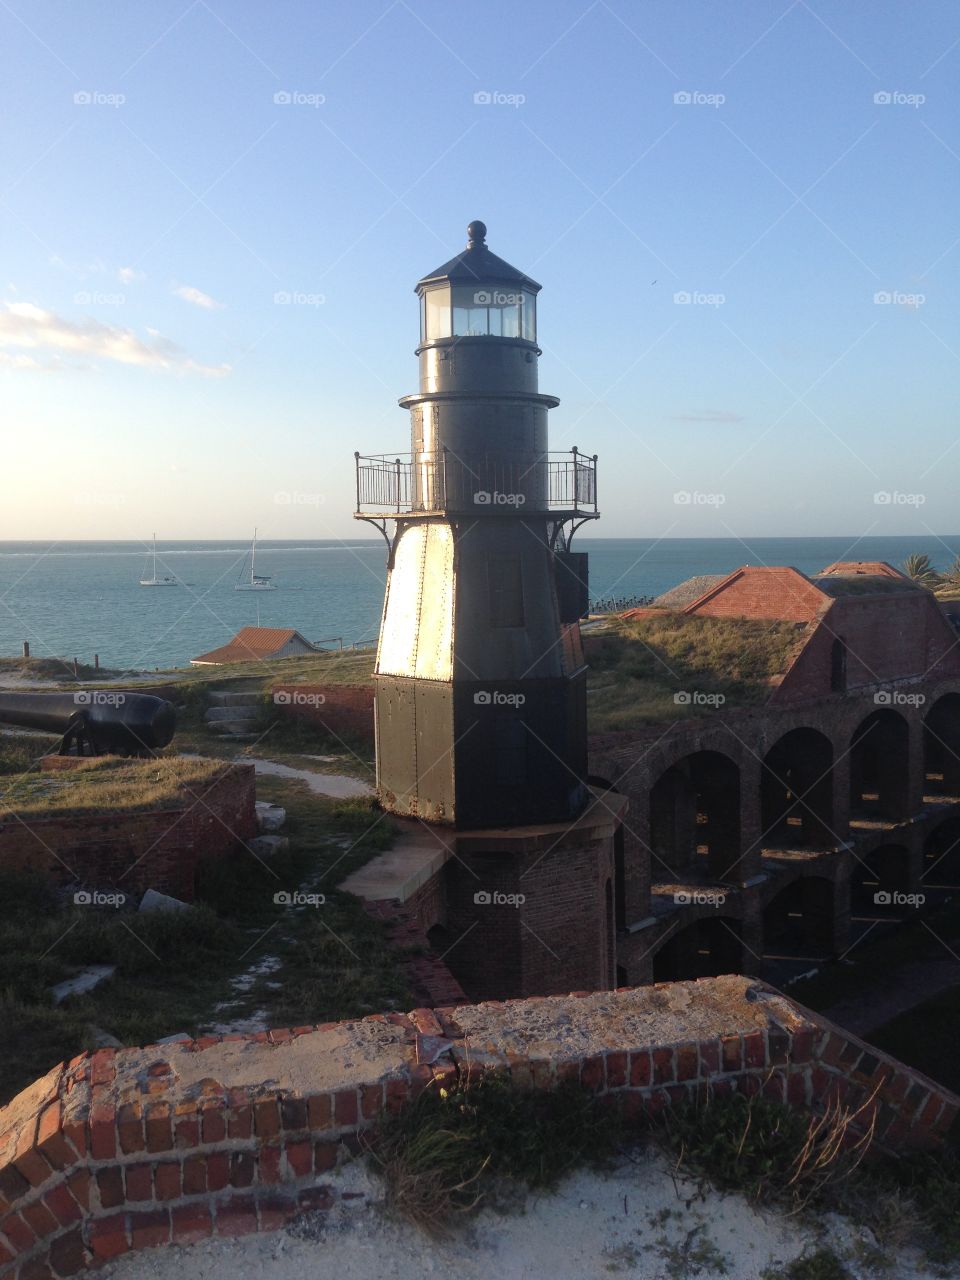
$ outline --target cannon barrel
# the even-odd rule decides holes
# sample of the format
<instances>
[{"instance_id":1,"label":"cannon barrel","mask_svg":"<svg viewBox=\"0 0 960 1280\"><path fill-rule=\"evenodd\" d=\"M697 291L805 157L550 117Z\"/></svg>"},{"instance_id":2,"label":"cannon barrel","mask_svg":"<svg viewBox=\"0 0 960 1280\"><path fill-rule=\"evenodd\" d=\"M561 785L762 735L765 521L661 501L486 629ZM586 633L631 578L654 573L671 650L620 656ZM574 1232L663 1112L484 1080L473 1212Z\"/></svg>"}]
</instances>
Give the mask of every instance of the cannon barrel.
<instances>
[{"instance_id":1,"label":"cannon barrel","mask_svg":"<svg viewBox=\"0 0 960 1280\"><path fill-rule=\"evenodd\" d=\"M152 695L110 690L82 690L50 693L0 691L0 722L62 735L61 752L66 752L71 742L75 742L80 753L87 744L94 754L113 753L128 755L148 754L167 745L173 737L176 720L175 710L170 702Z\"/></svg>"}]
</instances>

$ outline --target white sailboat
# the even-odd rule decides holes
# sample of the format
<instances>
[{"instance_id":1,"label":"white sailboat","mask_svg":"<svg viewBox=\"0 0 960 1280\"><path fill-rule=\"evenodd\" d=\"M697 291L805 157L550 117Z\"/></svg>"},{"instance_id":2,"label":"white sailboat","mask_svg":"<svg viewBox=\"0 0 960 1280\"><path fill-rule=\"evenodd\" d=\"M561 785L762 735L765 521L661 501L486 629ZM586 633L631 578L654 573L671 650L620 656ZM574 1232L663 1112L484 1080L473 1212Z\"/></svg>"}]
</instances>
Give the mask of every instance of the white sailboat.
<instances>
[{"instance_id":1,"label":"white sailboat","mask_svg":"<svg viewBox=\"0 0 960 1280\"><path fill-rule=\"evenodd\" d=\"M140 578L139 583L140 587L154 587L178 585L178 581L175 577L167 575L159 577L157 575L157 565L156 534L154 531L153 536L153 549L152 558L153 568L151 577L147 577L146 574Z\"/></svg>"},{"instance_id":2,"label":"white sailboat","mask_svg":"<svg viewBox=\"0 0 960 1280\"><path fill-rule=\"evenodd\" d=\"M244 570L246 566L246 559L235 586L236 591L264 591L277 589L270 575L257 574L255 570L255 561L256 551L257 533L255 529L250 553L249 554L250 570L248 578L244 576Z\"/></svg>"}]
</instances>

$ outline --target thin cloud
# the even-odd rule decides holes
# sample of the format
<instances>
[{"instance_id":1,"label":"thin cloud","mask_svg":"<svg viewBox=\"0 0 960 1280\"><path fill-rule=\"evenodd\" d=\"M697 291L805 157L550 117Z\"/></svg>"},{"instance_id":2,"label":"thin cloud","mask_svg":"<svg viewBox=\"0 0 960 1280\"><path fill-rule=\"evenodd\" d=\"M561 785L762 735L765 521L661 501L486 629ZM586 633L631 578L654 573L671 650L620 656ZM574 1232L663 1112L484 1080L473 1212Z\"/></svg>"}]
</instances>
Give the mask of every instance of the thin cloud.
<instances>
[{"instance_id":1,"label":"thin cloud","mask_svg":"<svg viewBox=\"0 0 960 1280\"><path fill-rule=\"evenodd\" d=\"M28 302L8 302L0 305L0 349L44 350L72 355L86 356L168 372L190 372L206 377L222 377L230 372L230 365L209 366L196 362L178 345L154 332L148 342L129 329L100 322L88 317L76 323ZM8 356L5 363L9 364L13 357Z\"/></svg>"},{"instance_id":2,"label":"thin cloud","mask_svg":"<svg viewBox=\"0 0 960 1280\"><path fill-rule=\"evenodd\" d=\"M744 416L731 411L721 410L705 410L699 413L672 415L670 420L679 422L698 423L728 423L735 424L745 421Z\"/></svg>"},{"instance_id":3,"label":"thin cloud","mask_svg":"<svg viewBox=\"0 0 960 1280\"><path fill-rule=\"evenodd\" d=\"M194 305L208 310L223 309L225 305L199 289L192 286L182 285L173 288L173 294Z\"/></svg>"},{"instance_id":4,"label":"thin cloud","mask_svg":"<svg viewBox=\"0 0 960 1280\"><path fill-rule=\"evenodd\" d=\"M146 277L144 272L133 267L120 267L117 272L117 277L121 283L128 284L143 281Z\"/></svg>"}]
</instances>

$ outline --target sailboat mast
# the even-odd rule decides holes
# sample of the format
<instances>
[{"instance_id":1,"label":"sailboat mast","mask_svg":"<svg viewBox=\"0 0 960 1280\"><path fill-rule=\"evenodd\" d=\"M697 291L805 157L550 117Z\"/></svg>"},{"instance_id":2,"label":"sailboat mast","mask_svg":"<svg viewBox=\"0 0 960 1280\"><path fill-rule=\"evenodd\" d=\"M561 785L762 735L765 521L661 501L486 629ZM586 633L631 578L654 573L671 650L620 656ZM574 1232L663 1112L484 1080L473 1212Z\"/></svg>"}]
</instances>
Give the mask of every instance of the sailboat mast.
<instances>
[{"instance_id":1,"label":"sailboat mast","mask_svg":"<svg viewBox=\"0 0 960 1280\"><path fill-rule=\"evenodd\" d=\"M153 579L155 582L157 578L156 565L156 534L154 530L153 537Z\"/></svg>"}]
</instances>

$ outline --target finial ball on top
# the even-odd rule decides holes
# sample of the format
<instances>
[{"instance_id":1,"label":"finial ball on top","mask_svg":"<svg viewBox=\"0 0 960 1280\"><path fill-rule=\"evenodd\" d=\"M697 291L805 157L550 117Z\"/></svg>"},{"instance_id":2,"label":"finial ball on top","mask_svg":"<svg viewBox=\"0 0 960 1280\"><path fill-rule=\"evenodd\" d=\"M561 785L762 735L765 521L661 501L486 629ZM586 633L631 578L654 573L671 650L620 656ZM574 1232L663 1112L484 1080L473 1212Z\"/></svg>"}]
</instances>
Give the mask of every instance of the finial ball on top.
<instances>
[{"instance_id":1,"label":"finial ball on top","mask_svg":"<svg viewBox=\"0 0 960 1280\"><path fill-rule=\"evenodd\" d=\"M469 247L482 246L485 242L487 230L486 226L482 221L474 220L469 223L467 230Z\"/></svg>"}]
</instances>

